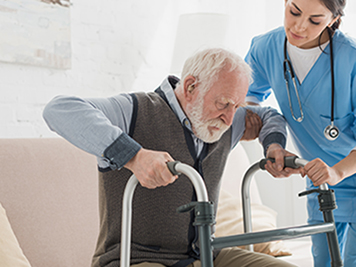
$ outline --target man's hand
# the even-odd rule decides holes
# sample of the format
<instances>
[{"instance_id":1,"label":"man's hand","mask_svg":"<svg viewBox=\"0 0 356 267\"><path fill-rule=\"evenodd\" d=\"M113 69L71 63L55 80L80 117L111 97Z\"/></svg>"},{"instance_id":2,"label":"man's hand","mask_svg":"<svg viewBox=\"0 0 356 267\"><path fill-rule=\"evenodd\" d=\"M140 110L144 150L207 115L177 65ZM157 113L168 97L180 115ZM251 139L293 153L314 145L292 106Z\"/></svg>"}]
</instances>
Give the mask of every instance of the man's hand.
<instances>
[{"instance_id":1,"label":"man's hand","mask_svg":"<svg viewBox=\"0 0 356 267\"><path fill-rule=\"evenodd\" d=\"M306 174L312 181L314 185L315 186L319 186L324 183L328 183L330 185L335 185L342 180L342 175L336 170L332 167L330 167L324 162L320 159L318 158L311 161L304 166L304 171L305 169Z\"/></svg>"},{"instance_id":2,"label":"man's hand","mask_svg":"<svg viewBox=\"0 0 356 267\"><path fill-rule=\"evenodd\" d=\"M272 144L267 148L266 158L274 158L276 162L272 163L271 161L267 161L266 165L265 166L266 170L273 176L277 178L288 177L293 174L300 174L304 176L303 168L300 167L296 169L290 168L283 168L284 166L284 157L289 156L294 156L296 155L289 152L284 149L278 144Z\"/></svg>"},{"instance_id":3,"label":"man's hand","mask_svg":"<svg viewBox=\"0 0 356 267\"><path fill-rule=\"evenodd\" d=\"M241 139L241 140L248 141L256 139L258 137L263 124L261 118L255 113L250 110L247 109L246 111L245 122L245 131Z\"/></svg>"},{"instance_id":4,"label":"man's hand","mask_svg":"<svg viewBox=\"0 0 356 267\"><path fill-rule=\"evenodd\" d=\"M169 170L166 163L174 160L168 153L144 149L142 148L124 167L132 171L142 186L151 189L162 186L166 186L169 184L174 182L178 177L177 175L173 175Z\"/></svg>"}]
</instances>

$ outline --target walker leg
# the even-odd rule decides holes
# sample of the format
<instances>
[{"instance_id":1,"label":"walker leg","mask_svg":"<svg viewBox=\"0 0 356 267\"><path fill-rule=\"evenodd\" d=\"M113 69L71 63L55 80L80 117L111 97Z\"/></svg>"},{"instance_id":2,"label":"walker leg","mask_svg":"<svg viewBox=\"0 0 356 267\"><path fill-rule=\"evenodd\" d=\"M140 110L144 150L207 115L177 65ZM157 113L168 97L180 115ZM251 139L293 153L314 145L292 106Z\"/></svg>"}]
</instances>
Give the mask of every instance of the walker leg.
<instances>
[{"instance_id":1,"label":"walker leg","mask_svg":"<svg viewBox=\"0 0 356 267\"><path fill-rule=\"evenodd\" d=\"M337 208L335 196L333 189L313 189L311 190L305 191L299 194L299 196L307 195L314 193L318 193L318 199L320 210L323 214L324 222L328 223L332 223L334 226L334 230L331 232L326 232L328 245L331 261L331 267L342 267L343 263L341 257L337 234L336 230L334 217L333 210ZM323 187L327 188L326 186Z\"/></svg>"},{"instance_id":2,"label":"walker leg","mask_svg":"<svg viewBox=\"0 0 356 267\"><path fill-rule=\"evenodd\" d=\"M195 218L193 225L198 227L199 240L200 258L202 267L213 267L213 263L211 231L211 226L215 224L214 206L212 202L191 202L191 203L181 206L176 210L180 213L187 212L194 210Z\"/></svg>"},{"instance_id":3,"label":"walker leg","mask_svg":"<svg viewBox=\"0 0 356 267\"><path fill-rule=\"evenodd\" d=\"M331 261L331 266L334 267L342 267L343 265L340 252L338 243L338 239L336 230L336 226L332 232L328 232L326 233L329 250ZM326 222L330 222L334 223L334 219L333 212L329 210L330 211L323 211L323 215L325 223Z\"/></svg>"},{"instance_id":4,"label":"walker leg","mask_svg":"<svg viewBox=\"0 0 356 267\"><path fill-rule=\"evenodd\" d=\"M200 256L200 258L202 267L213 267L213 260L211 242L211 226L209 225L202 225L198 227L200 241L199 239L200 251L201 258Z\"/></svg>"}]
</instances>

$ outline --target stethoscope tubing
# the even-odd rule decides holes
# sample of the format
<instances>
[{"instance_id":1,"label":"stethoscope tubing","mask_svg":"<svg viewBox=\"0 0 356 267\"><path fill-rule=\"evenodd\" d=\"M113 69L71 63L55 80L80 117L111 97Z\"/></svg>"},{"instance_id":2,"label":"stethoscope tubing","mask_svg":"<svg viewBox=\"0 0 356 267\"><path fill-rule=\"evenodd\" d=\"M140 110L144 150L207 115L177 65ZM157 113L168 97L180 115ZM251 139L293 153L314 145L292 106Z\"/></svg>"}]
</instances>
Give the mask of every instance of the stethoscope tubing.
<instances>
[{"instance_id":1,"label":"stethoscope tubing","mask_svg":"<svg viewBox=\"0 0 356 267\"><path fill-rule=\"evenodd\" d=\"M286 85L287 92L290 110L292 116L294 120L298 122L302 122L304 118L304 115L302 107L300 98L296 84L294 71L291 63L288 59L287 54L287 37L285 37L284 46L284 59L283 63L284 77ZM333 141L339 136L339 132L338 128L334 124L334 103L335 87L334 70L333 51L332 32L330 28L327 28L330 44L330 60L331 82L331 114L330 118L331 122L330 125L325 128L324 133L325 137L329 140ZM296 118L294 114L290 93L289 86L289 81L287 73L289 73L292 80L295 93L297 97L300 113L300 117Z\"/></svg>"},{"instance_id":2,"label":"stethoscope tubing","mask_svg":"<svg viewBox=\"0 0 356 267\"><path fill-rule=\"evenodd\" d=\"M290 110L292 115L293 119L298 122L302 122L304 118L304 115L299 95L295 79L295 75L290 61L288 60L287 55L287 38L285 38L284 47L284 60L283 64L284 72L284 76L286 84L288 98ZM293 83L295 92L297 97L300 113L300 117L296 118L293 109L291 99L289 88L289 84L288 79L287 72L289 72Z\"/></svg>"}]
</instances>

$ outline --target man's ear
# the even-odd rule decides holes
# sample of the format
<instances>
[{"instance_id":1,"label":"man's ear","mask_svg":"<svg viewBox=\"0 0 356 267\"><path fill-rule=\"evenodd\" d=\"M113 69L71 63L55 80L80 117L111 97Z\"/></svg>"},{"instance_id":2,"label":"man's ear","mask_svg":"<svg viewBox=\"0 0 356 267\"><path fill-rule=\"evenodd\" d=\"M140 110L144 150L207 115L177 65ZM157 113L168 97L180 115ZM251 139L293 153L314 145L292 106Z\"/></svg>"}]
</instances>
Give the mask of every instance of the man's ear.
<instances>
[{"instance_id":1,"label":"man's ear","mask_svg":"<svg viewBox=\"0 0 356 267\"><path fill-rule=\"evenodd\" d=\"M193 76L190 75L186 77L183 83L184 96L187 101L189 101L191 100L193 95L195 92L196 78Z\"/></svg>"}]
</instances>

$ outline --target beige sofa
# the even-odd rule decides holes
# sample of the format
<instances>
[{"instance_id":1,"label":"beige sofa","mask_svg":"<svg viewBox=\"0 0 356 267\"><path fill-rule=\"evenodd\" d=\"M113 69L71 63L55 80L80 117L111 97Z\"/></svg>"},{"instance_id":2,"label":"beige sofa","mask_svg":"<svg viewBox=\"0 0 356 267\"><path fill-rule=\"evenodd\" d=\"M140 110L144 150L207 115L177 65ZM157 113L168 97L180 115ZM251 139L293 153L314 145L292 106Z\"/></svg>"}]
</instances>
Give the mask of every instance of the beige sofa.
<instances>
[{"instance_id":1,"label":"beige sofa","mask_svg":"<svg viewBox=\"0 0 356 267\"><path fill-rule=\"evenodd\" d=\"M24 254L33 267L81 267L90 266L92 256L94 252L99 226L98 204L97 197L98 192L97 185L97 167L95 157L78 149L63 139L57 138L47 139L0 139L0 202L6 211L8 219L22 249ZM0 243L3 249L9 249L9 244ZM4 227L0 231L0 235L4 235ZM0 266L6 266L0 259ZM6 251L7 256L14 251Z\"/></svg>"},{"instance_id":2,"label":"beige sofa","mask_svg":"<svg viewBox=\"0 0 356 267\"><path fill-rule=\"evenodd\" d=\"M94 250L99 229L98 190L97 166L95 157L77 148L62 138L32 138L27 139L0 139L0 260L0 267L89 267ZM231 155L225 171L219 205L217 220L216 235L221 236L243 233L242 222L241 201L236 194L240 185L242 176L250 164L243 148L239 145ZM252 185L252 206L253 226L255 231L274 228L276 223L276 213L262 204L259 197L257 187ZM280 241L255 245L255 250L276 256L290 255L290 251Z\"/></svg>"}]
</instances>

